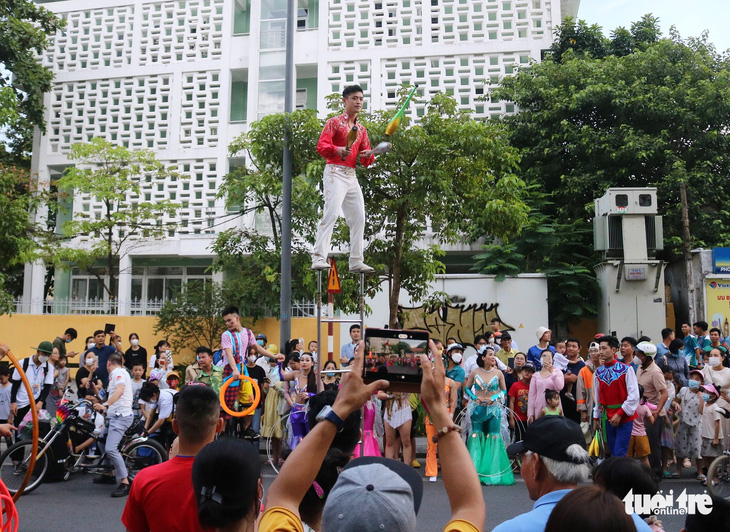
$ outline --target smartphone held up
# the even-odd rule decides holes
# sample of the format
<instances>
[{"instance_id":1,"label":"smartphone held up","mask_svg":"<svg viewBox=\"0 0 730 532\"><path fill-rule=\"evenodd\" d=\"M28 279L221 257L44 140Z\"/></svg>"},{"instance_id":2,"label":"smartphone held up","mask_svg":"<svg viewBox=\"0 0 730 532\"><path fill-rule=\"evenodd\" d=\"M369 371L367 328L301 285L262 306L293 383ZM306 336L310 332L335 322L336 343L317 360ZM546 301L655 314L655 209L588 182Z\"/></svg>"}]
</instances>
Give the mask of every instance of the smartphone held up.
<instances>
[{"instance_id":1,"label":"smartphone held up","mask_svg":"<svg viewBox=\"0 0 730 532\"><path fill-rule=\"evenodd\" d=\"M365 332L365 358L363 366L363 381L368 383L383 379L390 382L389 391L412 393L419 393L422 379L422 374L420 355L428 353L429 334L425 331L419 330L401 330L368 328Z\"/></svg>"}]
</instances>

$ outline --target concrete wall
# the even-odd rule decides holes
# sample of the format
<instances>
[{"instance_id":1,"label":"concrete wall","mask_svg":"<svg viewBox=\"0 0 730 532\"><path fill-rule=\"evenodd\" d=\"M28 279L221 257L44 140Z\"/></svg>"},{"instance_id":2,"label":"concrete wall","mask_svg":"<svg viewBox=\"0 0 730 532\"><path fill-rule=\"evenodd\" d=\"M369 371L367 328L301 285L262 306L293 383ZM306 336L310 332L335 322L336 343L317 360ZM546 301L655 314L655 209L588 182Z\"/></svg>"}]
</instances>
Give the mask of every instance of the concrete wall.
<instances>
[{"instance_id":1,"label":"concrete wall","mask_svg":"<svg viewBox=\"0 0 730 532\"><path fill-rule=\"evenodd\" d=\"M78 331L79 337L66 346L69 351L81 352L84 348L84 340L96 330L103 329L106 323L116 324L116 331L123 339L122 344L125 351L129 346L128 337L133 331L139 335L141 346L145 347L150 355L154 352L153 346L165 336L152 333L157 317L149 316L70 315L23 315L17 314L10 316L0 316L0 342L8 344L17 358L24 358L34 353L34 347L44 340L51 341L62 334L67 328L72 327ZM251 320L244 319L244 325L252 328L255 334L262 333L266 334L270 343L275 343L283 352L282 343L279 339L279 322L272 318L264 318L252 325ZM316 338L316 318L292 318L292 338L304 338L306 343ZM192 349L181 349L173 347L173 355L176 363L191 361L194 354ZM339 345L339 332L335 330L335 345ZM326 327L323 327L323 334L326 335ZM326 336L323 336L323 343L326 343Z\"/></svg>"},{"instance_id":2,"label":"concrete wall","mask_svg":"<svg viewBox=\"0 0 730 532\"><path fill-rule=\"evenodd\" d=\"M479 325L471 320L478 320L486 312L490 318L496 312L506 329L514 329L511 334L521 350L526 350L536 343L535 331L540 326L548 326L547 281L543 274L525 274L508 278L501 282L497 282L494 276L466 274L439 275L432 284L430 292L441 291L449 295L454 302L452 306L458 301L462 311L458 323L450 319L445 323L437 317L429 318L429 329L432 336L443 340L452 335L458 338L461 330L463 336L462 340L470 343L474 340L471 331ZM367 327L382 327L388 323L389 312L387 291L382 291L373 298L366 301L373 312L364 319ZM404 291L400 295L399 301L403 307L418 307L421 303L412 301ZM349 324L340 326L340 336L346 341L348 337ZM496 305L496 309L488 310L492 305ZM335 342L335 352L339 349Z\"/></svg>"}]
</instances>

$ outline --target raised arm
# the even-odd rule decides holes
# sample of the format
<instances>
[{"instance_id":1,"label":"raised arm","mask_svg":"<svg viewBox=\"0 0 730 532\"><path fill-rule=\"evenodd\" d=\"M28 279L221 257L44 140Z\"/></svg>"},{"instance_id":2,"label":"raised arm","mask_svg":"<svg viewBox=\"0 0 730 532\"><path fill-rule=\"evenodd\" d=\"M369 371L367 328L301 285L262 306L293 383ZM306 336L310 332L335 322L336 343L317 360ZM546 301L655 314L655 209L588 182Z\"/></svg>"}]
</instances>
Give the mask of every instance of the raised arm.
<instances>
[{"instance_id":1,"label":"raised arm","mask_svg":"<svg viewBox=\"0 0 730 532\"><path fill-rule=\"evenodd\" d=\"M472 523L477 529L482 530L486 514L485 505L477 473L469 454L457 430L450 430L445 434L440 435L438 442L444 484L449 500L453 520L462 520ZM435 358L432 365L427 355L421 355L421 362L424 369L421 387L421 396L435 427L455 427L443 399L443 392L445 385L445 367L433 341L429 341L429 346ZM432 366L432 371L427 370Z\"/></svg>"},{"instance_id":2,"label":"raised arm","mask_svg":"<svg viewBox=\"0 0 730 532\"><path fill-rule=\"evenodd\" d=\"M331 444L337 432L337 428L333 423L326 421L317 424L294 450L271 486L266 497L265 510L277 507L287 509L298 516L298 508L305 494L314 481ZM342 384L331 410L343 421L353 412L363 406L377 390L386 388L389 383L382 379L368 385L363 384L361 376L364 353L364 343L360 342L354 360L353 370L342 377Z\"/></svg>"}]
</instances>

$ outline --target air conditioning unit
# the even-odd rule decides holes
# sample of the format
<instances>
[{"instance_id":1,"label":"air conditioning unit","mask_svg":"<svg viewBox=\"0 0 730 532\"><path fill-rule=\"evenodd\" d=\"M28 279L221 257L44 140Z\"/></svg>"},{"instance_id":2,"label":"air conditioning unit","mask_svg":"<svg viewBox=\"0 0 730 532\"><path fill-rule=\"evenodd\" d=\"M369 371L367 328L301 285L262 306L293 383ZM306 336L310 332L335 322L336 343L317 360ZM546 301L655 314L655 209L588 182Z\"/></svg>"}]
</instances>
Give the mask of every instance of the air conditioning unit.
<instances>
[{"instance_id":1,"label":"air conditioning unit","mask_svg":"<svg viewBox=\"0 0 730 532\"><path fill-rule=\"evenodd\" d=\"M657 189L648 187L634 188L609 188L603 196L595 200L595 211L596 217L614 215L650 215L657 214Z\"/></svg>"},{"instance_id":2,"label":"air conditioning unit","mask_svg":"<svg viewBox=\"0 0 730 532\"><path fill-rule=\"evenodd\" d=\"M622 215L615 214L613 215L596 216L593 221L594 231L594 250L603 252L607 258L623 258L624 242ZM647 250L650 255L654 254L658 251L663 250L663 234L662 217L657 215L644 215L644 225L646 234Z\"/></svg>"}]
</instances>

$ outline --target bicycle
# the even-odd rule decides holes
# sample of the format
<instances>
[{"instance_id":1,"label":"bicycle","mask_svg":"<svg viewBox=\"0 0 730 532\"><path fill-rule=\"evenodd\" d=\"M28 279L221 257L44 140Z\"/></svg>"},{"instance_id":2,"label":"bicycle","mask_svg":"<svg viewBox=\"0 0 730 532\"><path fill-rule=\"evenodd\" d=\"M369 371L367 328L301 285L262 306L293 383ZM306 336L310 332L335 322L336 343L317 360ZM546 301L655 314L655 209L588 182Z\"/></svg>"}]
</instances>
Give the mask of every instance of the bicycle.
<instances>
[{"instance_id":1,"label":"bicycle","mask_svg":"<svg viewBox=\"0 0 730 532\"><path fill-rule=\"evenodd\" d=\"M707 486L711 494L725 499L730 501L730 451L724 451L723 455L716 458L711 464L708 470L707 477Z\"/></svg>"},{"instance_id":2,"label":"bicycle","mask_svg":"<svg viewBox=\"0 0 730 532\"><path fill-rule=\"evenodd\" d=\"M64 481L69 479L71 474L81 471L87 473L107 473L113 470L113 465L105 464L106 452L97 457L89 455L90 446L78 453L74 452L76 446L92 437L95 427L94 423L81 417L75 409L82 405L92 406L90 401L83 399L75 403L66 403L68 415L62 422L50 423L50 429L39 442L35 466L29 483L23 493L30 493L41 484L48 473L50 464L62 464L65 470L62 476ZM126 432L119 445L119 449L124 459L130 481L134 478L139 471L146 467L164 462L167 458L167 452L162 445L146 436L140 436L143 420L139 419ZM17 492L22 482L30 460L32 440L20 440L6 449L0 456L0 478L12 495ZM104 438L95 438L102 442Z\"/></svg>"}]
</instances>

